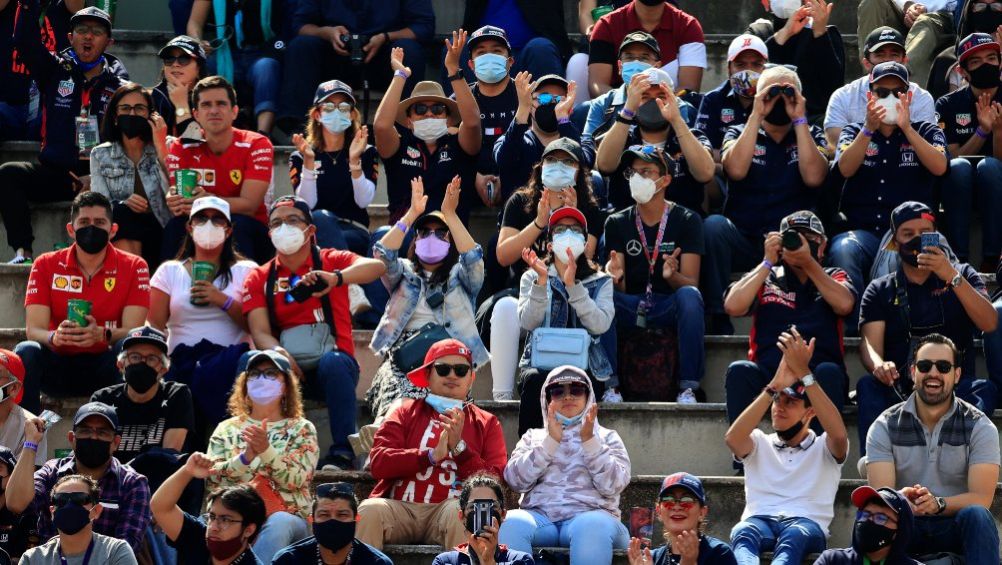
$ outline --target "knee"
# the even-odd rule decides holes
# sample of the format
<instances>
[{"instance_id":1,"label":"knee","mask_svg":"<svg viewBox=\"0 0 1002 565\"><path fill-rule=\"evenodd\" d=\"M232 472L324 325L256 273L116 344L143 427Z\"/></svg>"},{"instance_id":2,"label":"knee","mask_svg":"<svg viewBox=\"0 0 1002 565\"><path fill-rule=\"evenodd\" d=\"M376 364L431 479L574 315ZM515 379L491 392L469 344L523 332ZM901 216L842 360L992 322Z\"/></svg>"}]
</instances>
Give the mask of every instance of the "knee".
<instances>
[{"instance_id":1,"label":"knee","mask_svg":"<svg viewBox=\"0 0 1002 565\"><path fill-rule=\"evenodd\" d=\"M14 353L21 357L22 361L26 363L29 363L35 360L41 353L42 346L38 342L32 341L24 341L17 344L14 349Z\"/></svg>"},{"instance_id":2,"label":"knee","mask_svg":"<svg viewBox=\"0 0 1002 565\"><path fill-rule=\"evenodd\" d=\"M675 295L678 301L679 309L687 314L695 312L702 314L703 308L703 302L702 295L696 286L683 286L675 290Z\"/></svg>"},{"instance_id":3,"label":"knee","mask_svg":"<svg viewBox=\"0 0 1002 565\"><path fill-rule=\"evenodd\" d=\"M530 538L537 525L531 514L524 510L516 509L507 512L504 520L501 525L499 533L499 541L516 537L526 536Z\"/></svg>"},{"instance_id":4,"label":"knee","mask_svg":"<svg viewBox=\"0 0 1002 565\"><path fill-rule=\"evenodd\" d=\"M528 52L536 52L536 53L549 51L553 54L558 54L559 50L553 41L547 38L541 37L535 37L526 43L522 50L522 57L526 56Z\"/></svg>"},{"instance_id":5,"label":"knee","mask_svg":"<svg viewBox=\"0 0 1002 565\"><path fill-rule=\"evenodd\" d=\"M588 511L576 517L570 527L570 536L573 541L576 533L588 536L597 535L613 537L617 534L619 522L610 515L602 511Z\"/></svg>"},{"instance_id":6,"label":"knee","mask_svg":"<svg viewBox=\"0 0 1002 565\"><path fill-rule=\"evenodd\" d=\"M989 510L981 506L973 505L961 509L956 515L956 519L962 528L966 528L995 527L994 520Z\"/></svg>"},{"instance_id":7,"label":"knee","mask_svg":"<svg viewBox=\"0 0 1002 565\"><path fill-rule=\"evenodd\" d=\"M733 388L748 381L752 375L756 374L761 372L757 364L753 362L745 360L733 362L729 365L725 373L725 390Z\"/></svg>"},{"instance_id":8,"label":"knee","mask_svg":"<svg viewBox=\"0 0 1002 565\"><path fill-rule=\"evenodd\" d=\"M374 522L382 528L392 515L391 500L380 498L370 498L361 502L358 508L359 521L369 523Z\"/></svg>"},{"instance_id":9,"label":"knee","mask_svg":"<svg viewBox=\"0 0 1002 565\"><path fill-rule=\"evenodd\" d=\"M318 365L318 376L321 374L330 385L339 385L350 384L353 388L355 376L358 374L358 365L354 358L344 352L338 351L332 351L321 356Z\"/></svg>"},{"instance_id":10,"label":"knee","mask_svg":"<svg viewBox=\"0 0 1002 565\"><path fill-rule=\"evenodd\" d=\"M287 55L292 60L296 60L296 57L305 55L308 56L314 53L319 53L320 49L328 45L324 40L318 37L303 35L298 35L287 45ZM291 65L290 68L295 68L300 65Z\"/></svg>"},{"instance_id":11,"label":"knee","mask_svg":"<svg viewBox=\"0 0 1002 565\"><path fill-rule=\"evenodd\" d=\"M762 535L755 524L747 521L743 521L738 523L732 528L730 536L732 545L736 545L740 543L746 544L750 544L756 547L761 543Z\"/></svg>"},{"instance_id":12,"label":"knee","mask_svg":"<svg viewBox=\"0 0 1002 565\"><path fill-rule=\"evenodd\" d=\"M503 324L517 323L517 312L518 302L514 297L506 296L500 299L495 303L493 311L491 315L491 323L493 328L495 324L499 324L499 327L510 327ZM493 336L496 332L492 332Z\"/></svg>"},{"instance_id":13,"label":"knee","mask_svg":"<svg viewBox=\"0 0 1002 565\"><path fill-rule=\"evenodd\" d=\"M856 387L857 399L873 398L874 397L881 394L881 388L885 386L871 374L866 374L857 381Z\"/></svg>"},{"instance_id":14,"label":"knee","mask_svg":"<svg viewBox=\"0 0 1002 565\"><path fill-rule=\"evenodd\" d=\"M722 234L731 229L732 223L725 216L717 214L707 217L704 222L704 236L707 242L715 241L720 238Z\"/></svg>"},{"instance_id":15,"label":"knee","mask_svg":"<svg viewBox=\"0 0 1002 565\"><path fill-rule=\"evenodd\" d=\"M411 39L398 39L391 42L392 47L400 47L404 49L406 60L409 56L412 58L421 58L424 51L422 45L417 40Z\"/></svg>"},{"instance_id":16,"label":"knee","mask_svg":"<svg viewBox=\"0 0 1002 565\"><path fill-rule=\"evenodd\" d=\"M269 57L262 57L253 63L251 68L251 72L257 79L270 79L280 72L281 65L276 59Z\"/></svg>"}]
</instances>

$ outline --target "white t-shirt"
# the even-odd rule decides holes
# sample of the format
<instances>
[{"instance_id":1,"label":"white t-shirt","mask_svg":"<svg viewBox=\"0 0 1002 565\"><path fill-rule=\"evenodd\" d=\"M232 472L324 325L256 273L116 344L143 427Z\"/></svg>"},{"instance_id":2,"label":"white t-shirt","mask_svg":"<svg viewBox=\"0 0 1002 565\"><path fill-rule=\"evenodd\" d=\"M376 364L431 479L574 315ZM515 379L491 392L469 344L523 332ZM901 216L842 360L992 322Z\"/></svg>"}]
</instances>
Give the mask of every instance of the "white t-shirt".
<instances>
[{"instance_id":1,"label":"white t-shirt","mask_svg":"<svg viewBox=\"0 0 1002 565\"><path fill-rule=\"evenodd\" d=\"M841 87L832 93L829 102L824 120L824 130L835 127L840 129L849 124L860 123L864 122L866 116L867 94L869 90L868 76L863 76ZM912 122L928 122L936 124L937 120L934 100L929 92L913 82L908 85L913 97L910 107L910 118Z\"/></svg>"},{"instance_id":2,"label":"white t-shirt","mask_svg":"<svg viewBox=\"0 0 1002 565\"><path fill-rule=\"evenodd\" d=\"M36 417L32 413L19 406L14 405L7 419L0 428L0 445L7 447L14 453L15 457L19 457L22 451L25 438L24 432L26 419ZM35 465L41 467L47 460L47 433L38 443L38 448L35 458ZM13 399L3 401L13 403Z\"/></svg>"},{"instance_id":3,"label":"white t-shirt","mask_svg":"<svg viewBox=\"0 0 1002 565\"><path fill-rule=\"evenodd\" d=\"M754 445L750 454L744 458L746 504L741 520L752 516L795 517L807 518L817 523L828 537L828 529L834 514L834 502L840 480L842 463L837 462L827 447L827 435L816 436L811 431L800 446L776 448L782 442L775 433L768 435L756 428L751 435Z\"/></svg>"},{"instance_id":4,"label":"white t-shirt","mask_svg":"<svg viewBox=\"0 0 1002 565\"><path fill-rule=\"evenodd\" d=\"M165 293L170 297L169 316L167 324L169 353L179 344L192 346L204 339L217 344L228 346L243 342L251 343L249 335L234 322L227 313L215 306L198 306L190 304L191 277L184 263L174 260L162 263L154 274L150 283L152 287ZM231 269L231 279L228 286L222 289L223 293L233 298L238 307L241 302L244 281L248 274L258 266L253 262L248 260L236 262ZM218 288L223 283L220 277L213 282Z\"/></svg>"}]
</instances>

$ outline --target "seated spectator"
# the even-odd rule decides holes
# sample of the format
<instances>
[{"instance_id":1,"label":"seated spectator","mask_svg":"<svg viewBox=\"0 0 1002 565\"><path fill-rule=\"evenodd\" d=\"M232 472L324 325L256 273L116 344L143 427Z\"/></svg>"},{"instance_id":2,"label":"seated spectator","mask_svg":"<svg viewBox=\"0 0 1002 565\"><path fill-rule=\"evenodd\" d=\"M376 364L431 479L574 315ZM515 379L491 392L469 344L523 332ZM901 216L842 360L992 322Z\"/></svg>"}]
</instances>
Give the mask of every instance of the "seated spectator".
<instances>
[{"instance_id":1,"label":"seated spectator","mask_svg":"<svg viewBox=\"0 0 1002 565\"><path fill-rule=\"evenodd\" d=\"M891 217L893 237L889 246L897 252L900 262L898 270L871 281L862 297L860 315L860 353L863 366L869 373L858 380L856 390L861 453L865 453L865 442L870 425L888 408L904 400L911 390L912 383L903 372L913 364L911 347L914 340L933 333L940 333L951 339L963 356L963 373L957 389L958 396L990 415L997 404L997 390L993 383L977 377L973 340L976 331L991 332L998 327L998 315L988 299L985 283L973 267L964 263L951 264L942 247L944 240L940 234L940 247L922 247L922 234L935 232L934 216L929 208L919 202L905 202L896 208Z\"/></svg>"},{"instance_id":2,"label":"seated spectator","mask_svg":"<svg viewBox=\"0 0 1002 565\"><path fill-rule=\"evenodd\" d=\"M206 77L206 53L201 42L187 35L179 35L168 42L158 53L162 65L160 83L152 89L153 107L167 124L167 134L174 137L192 140L202 139L200 127L193 117L190 95L198 81Z\"/></svg>"},{"instance_id":3,"label":"seated spectator","mask_svg":"<svg viewBox=\"0 0 1002 565\"><path fill-rule=\"evenodd\" d=\"M467 401L475 378L472 351L459 340L447 339L434 343L425 356L423 365L407 374L416 387L429 388L425 398L405 402L388 416L376 433L370 458L372 475L377 481L369 497L359 507L360 520L356 535L359 540L380 549L386 544L430 543L450 547L458 546L466 537L462 523L457 520L459 485L467 478L481 471L500 475L507 460L504 436L498 418Z\"/></svg>"},{"instance_id":4,"label":"seated spectator","mask_svg":"<svg viewBox=\"0 0 1002 565\"><path fill-rule=\"evenodd\" d=\"M765 242L765 256L762 263L729 287L724 299L725 312L731 317L752 316L748 360L731 362L725 375L728 422L734 422L777 371L782 358L782 352L777 343L782 333L794 326L806 339L815 338L817 345L809 363L813 376L840 413L847 395L848 378L845 366L842 326L844 317L852 311L856 296L850 280L842 269L821 266L827 243L824 227L818 217L809 211L800 211L783 218L778 232L769 232ZM797 241L796 245L787 244L787 238ZM814 429L817 434L823 432L817 424Z\"/></svg>"},{"instance_id":5,"label":"seated spectator","mask_svg":"<svg viewBox=\"0 0 1002 565\"><path fill-rule=\"evenodd\" d=\"M994 9L995 0L966 0L958 3L954 13L956 31L955 35L958 39L966 37L973 33L984 33L995 36L1002 21L1002 15ZM931 95L937 99L952 91L963 87L966 80L961 73L957 62L956 45L951 43L941 50L932 64L928 86Z\"/></svg>"},{"instance_id":6,"label":"seated spectator","mask_svg":"<svg viewBox=\"0 0 1002 565\"><path fill-rule=\"evenodd\" d=\"M102 139L109 140L93 148L90 161L91 190L102 194L113 202L113 218L118 229L112 240L113 246L134 255L144 256L149 264L158 264L163 226L172 218L165 199L169 184L162 165L167 156L166 133L163 118L154 111L152 98L149 91L136 83L127 83L117 89L108 102L108 108L102 122Z\"/></svg>"},{"instance_id":7,"label":"seated spectator","mask_svg":"<svg viewBox=\"0 0 1002 565\"><path fill-rule=\"evenodd\" d=\"M688 473L674 473L663 480L656 506L657 514L663 525L666 544L657 548L652 552L643 540L631 537L628 555L630 565L659 564L668 564L676 561L698 565L732 565L736 563L734 555L727 543L704 533L709 510L702 482L699 478Z\"/></svg>"},{"instance_id":8,"label":"seated spectator","mask_svg":"<svg viewBox=\"0 0 1002 565\"><path fill-rule=\"evenodd\" d=\"M178 550L178 554L184 563L194 564L207 563L225 563L229 565L264 565L251 548L261 532L266 519L266 503L252 486L245 484L218 488L207 496L207 511L198 518L182 510L178 503L189 483L194 480L204 480L219 474L219 469L207 455L197 452L190 455L182 468L169 477L153 495L150 506L157 523Z\"/></svg>"},{"instance_id":9,"label":"seated spectator","mask_svg":"<svg viewBox=\"0 0 1002 565\"><path fill-rule=\"evenodd\" d=\"M806 101L801 92L800 78L787 67L772 67L763 72L757 83L754 104L746 123L730 127L724 138L721 160L727 180L727 197L722 215L709 216L705 222L706 256L707 269L704 285L707 309L712 319L708 334L732 334L733 328L723 309L723 293L728 284L731 271L750 269L762 251L765 236L786 216L798 210L813 209L828 171L827 146L821 129L807 124Z\"/></svg>"},{"instance_id":10,"label":"seated spectator","mask_svg":"<svg viewBox=\"0 0 1002 565\"><path fill-rule=\"evenodd\" d=\"M117 416L113 407L99 402L89 402L78 409L73 419L73 427L67 436L72 452L72 456L50 460L38 471L34 471L34 462L39 443L45 433L45 423L37 418L26 421L24 447L11 475L5 492L7 509L16 514L29 511L38 517L38 533L40 541L44 542L56 536L62 520L50 504L58 484L66 480L67 476L84 476L96 482L100 490L100 497L91 497L92 501L101 503L102 510L93 517L93 532L125 541L135 551L139 551L151 519L149 509L150 495L147 478L113 456L121 440Z\"/></svg>"},{"instance_id":11,"label":"seated spectator","mask_svg":"<svg viewBox=\"0 0 1002 565\"><path fill-rule=\"evenodd\" d=\"M768 48L761 38L750 34L742 34L731 41L727 53L727 64L728 80L716 88L705 93L701 101L695 124L695 128L705 134L710 142L715 162L719 162L724 138L729 128L745 123L751 111L757 92L757 84L769 61Z\"/></svg>"},{"instance_id":12,"label":"seated spectator","mask_svg":"<svg viewBox=\"0 0 1002 565\"><path fill-rule=\"evenodd\" d=\"M20 456L25 438L25 425L27 421L35 418L35 414L27 410L21 405L24 395L25 367L20 357L13 352L5 349L0 349L0 446L9 446L15 458ZM47 460L47 440L44 435L40 441L36 453L34 465L40 468ZM13 468L13 462L8 470L8 477Z\"/></svg>"},{"instance_id":13,"label":"seated spectator","mask_svg":"<svg viewBox=\"0 0 1002 565\"><path fill-rule=\"evenodd\" d=\"M521 493L520 509L510 511L499 532L499 541L519 551L531 553L533 546L552 547L569 547L571 563L612 563L613 549L626 549L629 544L629 532L620 520L620 496L630 482L631 464L624 444L618 433L598 424L598 406L590 380L583 370L567 365L553 369L545 380L539 396L541 409L546 415L543 427L529 430L520 439L504 472L505 481L515 491Z\"/></svg>"},{"instance_id":14,"label":"seated spectator","mask_svg":"<svg viewBox=\"0 0 1002 565\"><path fill-rule=\"evenodd\" d=\"M310 384L326 401L333 444L323 462L342 469L353 467L353 455L347 436L355 432L356 400L355 388L359 377L359 365L355 359L351 317L349 311L347 285L369 283L385 273L385 266L378 260L360 257L348 251L320 249L314 245L315 228L311 223L310 208L302 199L286 196L272 204L269 216L272 240L277 250L276 257L250 273L245 280L243 309L254 344L260 350L278 350L286 356L297 378ZM298 283L314 292L308 295L293 294L292 290Z\"/></svg>"},{"instance_id":15,"label":"seated spectator","mask_svg":"<svg viewBox=\"0 0 1002 565\"><path fill-rule=\"evenodd\" d=\"M275 565L295 565L310 562L319 554L321 563L352 563L364 565L392 565L392 561L380 551L356 538L355 533L357 528L359 503L354 493L353 484L344 482L317 484L312 514L313 536L301 540L281 550L271 562Z\"/></svg>"},{"instance_id":16,"label":"seated spectator","mask_svg":"<svg viewBox=\"0 0 1002 565\"><path fill-rule=\"evenodd\" d=\"M877 489L865 485L855 489L850 499L857 510L852 536L852 546L845 549L828 549L815 561L814 565L850 565L862 562L881 563L888 565L922 565L907 555L906 550L913 536L915 526L912 509L906 497L892 488L884 487Z\"/></svg>"},{"instance_id":17,"label":"seated spectator","mask_svg":"<svg viewBox=\"0 0 1002 565\"><path fill-rule=\"evenodd\" d=\"M42 137L45 141L36 163L11 161L0 166L0 183L5 189L0 211L9 244L15 251L14 264L30 263L34 256L32 247L33 237L28 202L68 201L89 184L89 156L91 149L99 143L99 124L103 117L110 95L129 78L118 59L104 52L112 41L111 21L107 13L95 7L84 8L75 13L70 20L72 31L69 36L71 48L55 54L41 41L39 0L17 2L19 13L14 28L14 47L39 88L43 115Z\"/></svg>"},{"instance_id":18,"label":"seated spectator","mask_svg":"<svg viewBox=\"0 0 1002 565\"><path fill-rule=\"evenodd\" d=\"M44 254L32 264L25 300L27 341L19 343L15 349L25 365L25 409L38 413L40 404L39 389L47 395L59 397L89 395L98 389L119 382L120 374L115 364L120 340L132 328L142 325L146 317L149 303L149 269L142 258L117 249L108 243L118 230L113 222L111 202L100 193L85 191L76 196L70 208L70 220L65 229L75 244L67 248Z\"/></svg>"},{"instance_id":19,"label":"seated spectator","mask_svg":"<svg viewBox=\"0 0 1002 565\"><path fill-rule=\"evenodd\" d=\"M580 84L588 84L588 67L590 39L595 25L600 18L616 9L629 4L633 0L577 0L577 12L578 30L581 36L577 46L576 51L568 61L564 76ZM580 101L585 102L592 98L587 89L579 93Z\"/></svg>"},{"instance_id":20,"label":"seated spectator","mask_svg":"<svg viewBox=\"0 0 1002 565\"><path fill-rule=\"evenodd\" d=\"M316 430L303 411L299 381L285 356L273 350L251 352L246 369L237 379L229 402L231 418L221 423L211 435L207 456L214 462L213 473L206 479L209 488L226 487L248 484L258 491L267 506L268 516L254 542L254 552L263 563L269 563L280 549L307 536L307 519L311 513L310 484L320 455Z\"/></svg>"},{"instance_id":21,"label":"seated spectator","mask_svg":"<svg viewBox=\"0 0 1002 565\"><path fill-rule=\"evenodd\" d=\"M146 323L166 334L171 367L164 379L187 384L198 409L195 414L195 436L205 438L226 415L226 401L236 375L238 359L250 349L251 340L246 329L246 320L240 305L245 279L258 266L235 251L229 204L219 197L207 196L195 200L191 209L184 239L176 258L161 264L151 279L150 311ZM196 442L203 446L203 439Z\"/></svg>"},{"instance_id":22,"label":"seated spectator","mask_svg":"<svg viewBox=\"0 0 1002 565\"><path fill-rule=\"evenodd\" d=\"M899 489L915 512L915 534L907 543L908 554L915 557L947 551L962 556L967 563L994 563L999 560L999 533L990 510L999 476L1000 454L998 430L986 414L956 395L961 379L961 352L952 340L940 334L926 334L915 348L911 376L915 383L915 390L907 399L883 412L871 428L867 437L866 479L873 488L888 487Z\"/></svg>"},{"instance_id":23,"label":"seated spectator","mask_svg":"<svg viewBox=\"0 0 1002 565\"><path fill-rule=\"evenodd\" d=\"M403 65L404 50L395 47L391 59L394 77L377 110L373 125L376 147L385 167L391 225L399 220L409 208L409 181L418 176L424 180L431 210L440 209L448 183L458 174L465 183L472 183L476 162L481 146L480 112L469 88L459 71L458 53L466 41L466 31L453 32L445 62L455 88L455 101L445 97L440 84L428 81L417 84L410 97L401 102L404 81L412 72ZM469 214L470 200L468 196L460 205L459 214L465 223Z\"/></svg>"},{"instance_id":24,"label":"seated spectator","mask_svg":"<svg viewBox=\"0 0 1002 565\"><path fill-rule=\"evenodd\" d=\"M1002 227L996 219L1002 209L1002 164L994 151L994 137L1002 133L1002 123L997 119L1002 107L999 103L1002 99L999 86L1000 48L998 41L989 34L976 33L968 36L957 46L960 73L969 84L936 100L936 109L951 158L949 168L950 174L944 177L941 196L946 217L944 232L951 243L951 248L962 261L968 261L969 235L975 198L981 214L982 244L982 258L980 272L994 272L1002 246ZM965 156L982 156L975 165Z\"/></svg>"},{"instance_id":25,"label":"seated spectator","mask_svg":"<svg viewBox=\"0 0 1002 565\"><path fill-rule=\"evenodd\" d=\"M596 167L602 172L609 175L609 200L613 209L619 210L633 204L633 200L630 196L629 182L624 175L625 170L621 164L623 152L626 147L649 146L661 148L678 162L678 168L664 197L701 215L704 215L704 185L713 178L715 168L708 139L699 131L690 129L682 113L682 106L692 107L675 96L666 73L658 69L649 69L635 75L625 102L611 126L604 134L596 156Z\"/></svg>"},{"instance_id":26,"label":"seated spectator","mask_svg":"<svg viewBox=\"0 0 1002 565\"><path fill-rule=\"evenodd\" d=\"M463 488L459 497L460 513L459 519L465 524L468 541L449 551L439 554L431 565L470 565L474 563L487 563L521 565L533 565L532 554L514 550L498 544L498 532L506 514L504 488L498 478L486 473L482 473L469 477L463 484ZM491 519L489 524L484 524L475 532L476 514L478 503L491 503Z\"/></svg>"},{"instance_id":27,"label":"seated spectator","mask_svg":"<svg viewBox=\"0 0 1002 565\"><path fill-rule=\"evenodd\" d=\"M51 504L48 508L52 515L57 534L43 544L26 551L20 559L20 565L51 565L74 562L81 558L83 563L88 563L92 559L108 565L137 565L137 560L127 541L96 532L103 513L109 510L102 502L103 493L97 481L91 477L79 474L70 474L59 479L52 488Z\"/></svg>"},{"instance_id":28,"label":"seated spectator","mask_svg":"<svg viewBox=\"0 0 1002 565\"><path fill-rule=\"evenodd\" d=\"M665 193L678 173L679 163L658 149L649 147L628 149L622 155L619 168L629 177L630 192L636 204L609 216L605 226L605 243L609 258L606 269L615 284L614 300L619 330L652 327L672 328L676 331L679 351L679 391L676 402L692 404L705 395L700 389L705 367L703 298L697 288L703 251L702 223L696 213L665 199ZM603 401L621 401L621 395L607 393ZM665 367L665 379L671 379L671 367Z\"/></svg>"},{"instance_id":29,"label":"seated spectator","mask_svg":"<svg viewBox=\"0 0 1002 565\"><path fill-rule=\"evenodd\" d=\"M16 562L24 551L37 545L37 517L29 512L23 512L18 515L7 509L5 505L5 494L0 491L0 549L5 553L0 553L0 559L4 556L11 558L11 563ZM9 448L0 446L0 489L5 491L17 460L17 456Z\"/></svg>"},{"instance_id":30,"label":"seated spectator","mask_svg":"<svg viewBox=\"0 0 1002 565\"><path fill-rule=\"evenodd\" d=\"M857 14L858 26L857 37L866 37L876 28L884 26L894 28L898 33L907 35L905 45L911 71L918 84L927 84L933 60L943 47L956 42L955 32L954 11L958 9L956 1L944 0L924 0L920 3L903 0L860 0Z\"/></svg>"},{"instance_id":31,"label":"seated spectator","mask_svg":"<svg viewBox=\"0 0 1002 565\"><path fill-rule=\"evenodd\" d=\"M864 122L867 116L871 90L868 76L862 76L837 89L829 99L823 125L829 146L836 146L843 130L848 125ZM890 27L878 27L866 36L860 61L863 68L868 74L880 63L895 62L906 65L910 62L905 50L905 39L901 33ZM936 123L935 101L928 91L912 81L907 83L909 94L909 115L916 122Z\"/></svg>"},{"instance_id":32,"label":"seated spectator","mask_svg":"<svg viewBox=\"0 0 1002 565\"><path fill-rule=\"evenodd\" d=\"M817 386L809 366L815 348L816 337L807 342L793 327L789 334L785 332L779 337L783 358L772 381L738 417L727 431L725 441L737 461L744 462L746 505L740 521L731 531L731 542L736 561L744 565L759 564L761 552L773 551L773 560L786 563L800 563L806 555L825 550L829 526L834 515L834 503L843 464L848 454L849 443L843 418L822 388ZM767 410L771 413L773 433L767 434L756 427ZM825 432L818 436L808 427L816 415Z\"/></svg>"},{"instance_id":33,"label":"seated spectator","mask_svg":"<svg viewBox=\"0 0 1002 565\"><path fill-rule=\"evenodd\" d=\"M211 76L198 81L191 95L194 119L203 127L205 140L191 143L178 140L171 145L167 161L167 168L172 182L170 191L166 198L168 208L174 217L165 226L163 247L161 253L162 260L172 259L178 253L194 198L209 195L219 196L230 205L237 249L241 253L259 262L265 262L273 250L267 239L265 197L272 183L273 147L267 136L232 127L238 111L235 91L232 85L220 76ZM176 171L194 169L197 174L197 185L191 195L184 195L176 184Z\"/></svg>"},{"instance_id":34,"label":"seated spectator","mask_svg":"<svg viewBox=\"0 0 1002 565\"><path fill-rule=\"evenodd\" d=\"M529 248L523 249L523 260L528 267L520 281L518 314L520 328L531 333L540 328L583 328L590 334L586 365L578 368L585 370L589 376L608 385L608 381L614 381L610 359L615 353L614 346L610 352L603 346L604 336L613 326L615 313L612 278L584 254L588 223L579 209L567 206L553 211L548 220L548 240L545 256L541 258ZM545 371L532 364L533 339L526 342L520 361L520 379L519 434L544 425L544 415L535 404L546 378Z\"/></svg>"},{"instance_id":35,"label":"seated spectator","mask_svg":"<svg viewBox=\"0 0 1002 565\"><path fill-rule=\"evenodd\" d=\"M375 246L374 254L387 267L381 281L392 294L390 302L373 335L370 348L383 358L366 396L373 418L378 421L387 415L398 400L423 398L427 391L413 384L406 374L415 367L398 365L397 351L409 338L430 330L429 323L461 342L473 352L472 357L476 367L483 367L491 358L477 332L474 319L474 304L483 280L483 250L474 240L456 213L460 197L460 180L457 175L447 188L441 211L424 212L429 197L423 194L423 183L419 177L413 180L409 211ZM404 259L399 256L401 244L411 229L417 234Z\"/></svg>"},{"instance_id":36,"label":"seated spectator","mask_svg":"<svg viewBox=\"0 0 1002 565\"><path fill-rule=\"evenodd\" d=\"M400 92L410 92L423 77L426 64L422 44L433 39L435 19L431 0L379 0L363 4L342 0L299 0L292 18L293 33L298 33L286 50L286 57L297 64L286 66L282 83L280 116L282 127L288 132L298 131L303 109L308 107L312 86L334 77L356 85L369 81L374 89L385 90L395 81L389 72L407 67L406 86ZM397 66L392 55L394 49L401 49ZM450 75L455 75L459 68L451 68ZM409 69L415 69L412 79Z\"/></svg>"},{"instance_id":37,"label":"seated spectator","mask_svg":"<svg viewBox=\"0 0 1002 565\"><path fill-rule=\"evenodd\" d=\"M594 26L589 45L589 90L592 97L596 97L619 85L619 80L614 74L617 47L628 33L640 30L652 34L659 44L661 67L665 69L678 89L693 92L700 92L703 72L707 65L706 51L702 27L696 18L664 0L636 0L602 17Z\"/></svg>"},{"instance_id":38,"label":"seated spectator","mask_svg":"<svg viewBox=\"0 0 1002 565\"><path fill-rule=\"evenodd\" d=\"M904 64L890 62L877 65L871 72L866 119L862 122L845 126L840 136L832 168L833 182L841 183L840 212L846 221L835 229L841 232L831 240L830 263L846 271L858 295L864 290L891 212L905 200L914 200L926 204L932 203L936 178L947 173L949 164L946 155L946 140L941 129L933 123L913 121L910 116L912 94L908 92L908 71ZM860 312L858 306L847 321L854 328Z\"/></svg>"}]
</instances>

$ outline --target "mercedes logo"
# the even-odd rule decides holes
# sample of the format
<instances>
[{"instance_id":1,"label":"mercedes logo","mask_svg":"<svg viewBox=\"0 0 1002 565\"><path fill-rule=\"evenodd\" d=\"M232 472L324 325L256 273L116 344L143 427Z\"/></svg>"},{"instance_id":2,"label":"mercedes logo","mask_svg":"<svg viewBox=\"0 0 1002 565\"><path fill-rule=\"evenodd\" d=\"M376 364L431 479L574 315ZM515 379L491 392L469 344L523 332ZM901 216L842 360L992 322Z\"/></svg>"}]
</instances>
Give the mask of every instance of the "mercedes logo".
<instances>
[{"instance_id":1,"label":"mercedes logo","mask_svg":"<svg viewBox=\"0 0 1002 565\"><path fill-rule=\"evenodd\" d=\"M626 246L626 250L629 255L633 256L637 256L641 254L642 250L642 246L638 240L630 240Z\"/></svg>"}]
</instances>

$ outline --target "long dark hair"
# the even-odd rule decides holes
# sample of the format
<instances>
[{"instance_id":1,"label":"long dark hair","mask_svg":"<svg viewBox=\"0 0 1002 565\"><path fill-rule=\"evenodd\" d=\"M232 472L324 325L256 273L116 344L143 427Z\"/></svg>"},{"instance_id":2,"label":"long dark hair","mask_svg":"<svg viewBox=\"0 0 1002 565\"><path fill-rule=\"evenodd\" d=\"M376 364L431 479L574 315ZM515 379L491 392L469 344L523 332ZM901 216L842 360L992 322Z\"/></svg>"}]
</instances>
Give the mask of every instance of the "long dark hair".
<instances>
[{"instance_id":1,"label":"long dark hair","mask_svg":"<svg viewBox=\"0 0 1002 565\"><path fill-rule=\"evenodd\" d=\"M138 92L142 94L148 109L147 119L154 109L151 92L140 84L130 82L124 84L115 91L107 103L101 126L101 140L107 142L122 143L122 134L117 123L118 106L122 98L130 94ZM148 132L141 135L142 140L148 144L152 142L152 129Z\"/></svg>"},{"instance_id":2,"label":"long dark hair","mask_svg":"<svg viewBox=\"0 0 1002 565\"><path fill-rule=\"evenodd\" d=\"M534 164L528 183L515 193L526 195L525 211L533 215L545 190L542 181L542 161ZM577 198L577 206L579 210L584 210L585 205L596 209L598 205L592 189L591 170L582 163L579 163L576 178L575 190Z\"/></svg>"},{"instance_id":3,"label":"long dark hair","mask_svg":"<svg viewBox=\"0 0 1002 565\"><path fill-rule=\"evenodd\" d=\"M217 271L212 278L213 281L217 277L222 276L222 288L228 287L232 279L232 267L236 262L247 259L236 250L233 241L232 231L222 245L220 257L220 264ZM190 233L186 232L181 246L174 260L182 262L195 256L195 245Z\"/></svg>"}]
</instances>

